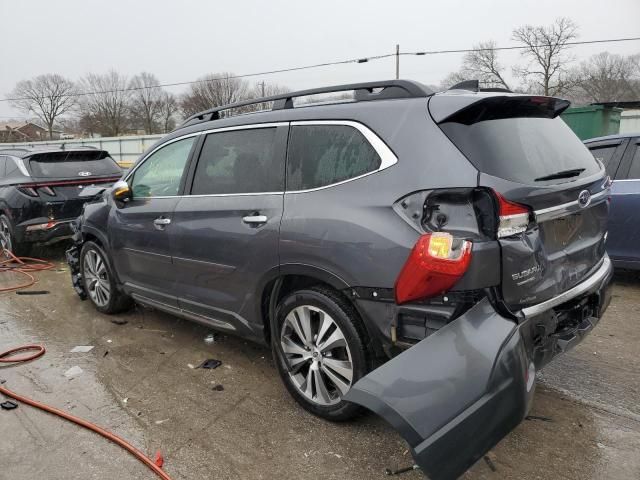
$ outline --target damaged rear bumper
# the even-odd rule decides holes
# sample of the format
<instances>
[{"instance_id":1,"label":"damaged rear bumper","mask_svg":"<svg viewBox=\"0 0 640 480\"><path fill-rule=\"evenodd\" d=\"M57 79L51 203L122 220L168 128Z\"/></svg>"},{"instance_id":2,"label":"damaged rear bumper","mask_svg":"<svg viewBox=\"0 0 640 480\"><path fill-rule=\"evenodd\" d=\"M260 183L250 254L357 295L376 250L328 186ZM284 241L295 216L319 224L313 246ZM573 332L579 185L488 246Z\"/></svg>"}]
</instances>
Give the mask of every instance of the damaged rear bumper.
<instances>
[{"instance_id":1,"label":"damaged rear bumper","mask_svg":"<svg viewBox=\"0 0 640 480\"><path fill-rule=\"evenodd\" d=\"M535 386L535 373L554 357L578 344L595 325L609 303L609 284L612 274L611 262L605 257L602 267L586 281L576 296L564 299L564 303L523 316L520 323L499 315L485 297L465 314L359 380L346 395L345 399L363 406L383 417L402 435L409 445L416 463L431 480L456 479L521 422L531 407Z\"/></svg>"}]
</instances>

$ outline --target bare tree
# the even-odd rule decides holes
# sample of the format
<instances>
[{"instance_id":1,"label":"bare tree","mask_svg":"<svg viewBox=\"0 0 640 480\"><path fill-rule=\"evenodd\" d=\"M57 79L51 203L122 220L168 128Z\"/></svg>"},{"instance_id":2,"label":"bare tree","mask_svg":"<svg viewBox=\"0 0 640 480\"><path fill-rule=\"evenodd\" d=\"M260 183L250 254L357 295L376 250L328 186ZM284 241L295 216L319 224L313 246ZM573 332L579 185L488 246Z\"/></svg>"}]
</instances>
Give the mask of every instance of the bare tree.
<instances>
[{"instance_id":1,"label":"bare tree","mask_svg":"<svg viewBox=\"0 0 640 480\"><path fill-rule=\"evenodd\" d=\"M238 102L248 98L249 92L249 84L244 80L239 78L235 78L232 73L224 72L223 73L211 74L201 78L195 83L191 84L188 91L183 95L180 104L184 116L189 116L201 111L214 107Z\"/></svg>"},{"instance_id":2,"label":"bare tree","mask_svg":"<svg viewBox=\"0 0 640 480\"><path fill-rule=\"evenodd\" d=\"M582 62L577 73L579 78L579 90L583 93L585 102L608 102L615 101L636 100L640 94L640 68L633 56L627 57L607 52L602 52L592 56L586 61Z\"/></svg>"},{"instance_id":3,"label":"bare tree","mask_svg":"<svg viewBox=\"0 0 640 480\"><path fill-rule=\"evenodd\" d=\"M161 98L159 99L158 108L159 119L163 134L172 130L175 126L176 121L175 118L180 109L175 95L168 92L162 92Z\"/></svg>"},{"instance_id":4,"label":"bare tree","mask_svg":"<svg viewBox=\"0 0 640 480\"><path fill-rule=\"evenodd\" d=\"M483 86L488 87L496 87L510 89L504 78L504 70L498 61L496 46L494 41L482 42L473 47L473 51L467 53L464 58L462 70L465 75L470 78L478 79Z\"/></svg>"},{"instance_id":5,"label":"bare tree","mask_svg":"<svg viewBox=\"0 0 640 480\"><path fill-rule=\"evenodd\" d=\"M53 137L53 128L56 121L75 106L77 99L75 95L76 88L73 82L57 74L44 74L29 80L23 80L18 83L10 94L11 105L16 108L28 114L34 114L46 127L51 140Z\"/></svg>"},{"instance_id":6,"label":"bare tree","mask_svg":"<svg viewBox=\"0 0 640 480\"><path fill-rule=\"evenodd\" d=\"M127 77L113 70L103 74L90 74L80 81L83 94L81 104L81 113L87 117L86 122L91 125L102 134L113 136L117 136L123 133L126 127L129 104L131 96L127 89Z\"/></svg>"},{"instance_id":7,"label":"bare tree","mask_svg":"<svg viewBox=\"0 0 640 480\"><path fill-rule=\"evenodd\" d=\"M556 95L570 90L576 82L568 72L568 65L572 59L567 52L570 42L578 37L578 26L571 20L565 17L556 19L554 23L548 26L536 26L526 25L513 30L513 39L523 45L522 55L529 60L529 64L523 67L514 67L514 74L522 79L525 84L529 85L530 89L545 95Z\"/></svg>"},{"instance_id":8,"label":"bare tree","mask_svg":"<svg viewBox=\"0 0 640 480\"><path fill-rule=\"evenodd\" d=\"M131 90L130 113L133 124L144 129L147 134L155 133L158 128L158 124L161 116L160 111L160 103L164 93L162 89L158 87L159 81L157 77L150 73L144 72L133 77L129 83L129 87Z\"/></svg>"}]
</instances>

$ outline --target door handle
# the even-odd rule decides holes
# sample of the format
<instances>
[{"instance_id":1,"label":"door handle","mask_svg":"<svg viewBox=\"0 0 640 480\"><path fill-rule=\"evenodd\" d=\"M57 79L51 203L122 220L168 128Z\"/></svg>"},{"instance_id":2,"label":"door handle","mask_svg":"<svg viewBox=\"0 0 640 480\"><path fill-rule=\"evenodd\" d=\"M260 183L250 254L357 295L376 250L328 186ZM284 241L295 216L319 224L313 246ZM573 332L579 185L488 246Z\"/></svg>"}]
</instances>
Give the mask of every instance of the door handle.
<instances>
[{"instance_id":1,"label":"door handle","mask_svg":"<svg viewBox=\"0 0 640 480\"><path fill-rule=\"evenodd\" d=\"M266 223L268 219L267 216L263 215L250 215L242 218L243 222L249 224L261 224Z\"/></svg>"},{"instance_id":2,"label":"door handle","mask_svg":"<svg viewBox=\"0 0 640 480\"><path fill-rule=\"evenodd\" d=\"M162 230L171 223L171 219L170 218L158 217L160 218L157 218L153 221L155 229Z\"/></svg>"}]
</instances>

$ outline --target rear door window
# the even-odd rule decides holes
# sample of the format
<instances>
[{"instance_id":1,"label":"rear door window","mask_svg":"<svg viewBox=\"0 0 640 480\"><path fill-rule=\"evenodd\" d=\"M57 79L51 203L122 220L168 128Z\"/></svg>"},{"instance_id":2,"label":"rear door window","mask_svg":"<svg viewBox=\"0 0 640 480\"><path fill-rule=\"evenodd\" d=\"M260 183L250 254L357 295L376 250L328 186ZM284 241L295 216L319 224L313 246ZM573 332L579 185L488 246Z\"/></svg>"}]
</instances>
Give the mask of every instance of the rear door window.
<instances>
[{"instance_id":1,"label":"rear door window","mask_svg":"<svg viewBox=\"0 0 640 480\"><path fill-rule=\"evenodd\" d=\"M360 131L353 127L346 125L295 125L291 127L287 160L287 190L291 191L312 189L333 184L360 176L375 171L380 168L381 158L373 147Z\"/></svg>"},{"instance_id":2,"label":"rear door window","mask_svg":"<svg viewBox=\"0 0 640 480\"><path fill-rule=\"evenodd\" d=\"M114 160L109 156L108 152L99 150L94 151L88 150L89 151L50 152L31 155L28 159L28 164L32 177L59 178L68 178L104 176L118 176L122 174L122 170Z\"/></svg>"},{"instance_id":3,"label":"rear door window","mask_svg":"<svg viewBox=\"0 0 640 480\"><path fill-rule=\"evenodd\" d=\"M191 195L233 194L271 192L282 192L284 180L284 157L277 154L277 127L247 129L207 134L204 142L195 171L191 191Z\"/></svg>"},{"instance_id":4,"label":"rear door window","mask_svg":"<svg viewBox=\"0 0 640 480\"><path fill-rule=\"evenodd\" d=\"M196 137L191 137L173 142L157 150L145 159L143 163L134 171L133 176L129 180L134 198L147 197L176 196L179 192L187 161Z\"/></svg>"}]
</instances>

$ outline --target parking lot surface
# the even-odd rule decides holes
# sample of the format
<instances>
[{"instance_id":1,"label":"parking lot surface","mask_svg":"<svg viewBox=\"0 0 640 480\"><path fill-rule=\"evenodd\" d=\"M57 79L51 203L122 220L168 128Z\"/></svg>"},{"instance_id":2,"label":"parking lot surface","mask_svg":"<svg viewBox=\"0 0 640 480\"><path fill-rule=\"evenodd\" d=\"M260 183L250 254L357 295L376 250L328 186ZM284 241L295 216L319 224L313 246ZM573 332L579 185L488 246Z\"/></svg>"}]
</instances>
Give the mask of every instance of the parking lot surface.
<instances>
[{"instance_id":1,"label":"parking lot surface","mask_svg":"<svg viewBox=\"0 0 640 480\"><path fill-rule=\"evenodd\" d=\"M160 449L165 459L165 470L175 479L359 479L384 478L384 469L411 466L411 457L403 440L385 422L370 414L350 423L331 424L304 412L287 393L277 375L269 349L217 333L213 343L204 342L211 329L140 307L122 315L108 316L97 313L89 301L82 302L73 291L61 248L44 253L56 263L56 269L38 274L39 282L33 289L49 291L42 295L0 294L0 351L26 343L44 343L47 355L29 364L0 368L0 376L12 390L83 417L118 434L152 457ZM532 415L466 474L465 479L640 479L640 276L632 274L616 274L611 307L591 336L574 350L548 366L539 377ZM0 479L23 479L156 478L126 452L94 434L23 404L16 410L0 412ZM223 361L221 366L212 370L193 368L209 357ZM89 353L69 353L77 345L95 346ZM70 379L63 374L76 365L83 372ZM410 472L399 478L422 478L419 472Z\"/></svg>"}]
</instances>

